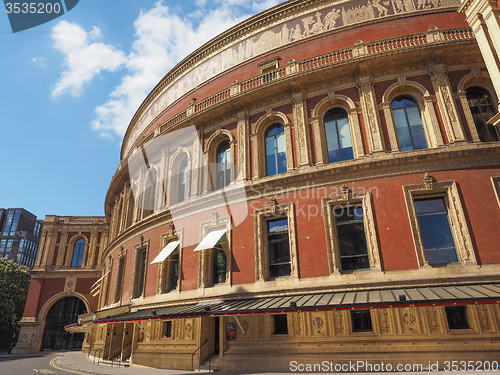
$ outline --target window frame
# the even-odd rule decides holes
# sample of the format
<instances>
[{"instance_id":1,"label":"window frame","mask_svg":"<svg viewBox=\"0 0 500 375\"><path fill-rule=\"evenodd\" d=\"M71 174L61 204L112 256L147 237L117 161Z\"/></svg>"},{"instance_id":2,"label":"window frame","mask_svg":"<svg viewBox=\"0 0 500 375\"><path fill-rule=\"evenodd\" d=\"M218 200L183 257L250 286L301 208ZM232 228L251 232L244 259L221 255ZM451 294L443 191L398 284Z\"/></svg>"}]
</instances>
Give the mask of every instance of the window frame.
<instances>
[{"instance_id":1,"label":"window frame","mask_svg":"<svg viewBox=\"0 0 500 375\"><path fill-rule=\"evenodd\" d=\"M169 256L169 257L159 264L158 270L157 285L157 294L165 294L175 292L180 292L181 288L181 283L182 251L183 230L182 228L177 231L173 226L173 224L171 224L167 233L162 234L160 242L161 244L160 251L170 242L179 240L178 250L174 250ZM169 289L170 272L171 271L169 258L175 251L179 252L177 283L176 288Z\"/></svg>"},{"instance_id":2,"label":"window frame","mask_svg":"<svg viewBox=\"0 0 500 375\"><path fill-rule=\"evenodd\" d=\"M218 217L218 215L213 215L212 219L200 223L200 241L211 232L215 230L225 229L226 242L222 249L224 251L226 259L226 278L224 283L214 283L213 267L214 259L214 253L213 249L207 249L198 251L199 255L198 286L204 288L217 287L227 285L232 285L232 263L231 222L230 216Z\"/></svg>"},{"instance_id":3,"label":"window frame","mask_svg":"<svg viewBox=\"0 0 500 375\"><path fill-rule=\"evenodd\" d=\"M342 107L333 107L328 110L323 114L322 119L323 128L324 134L324 138L326 154L326 160L329 164L336 163L344 161L353 160L356 158L354 139L351 125L349 121L350 120L348 112ZM335 112L342 112L347 120L347 125L349 128L349 132L351 144L352 152L352 158L348 159L342 157L342 151L340 139L340 132L338 126L337 120L335 120L335 126L337 137L337 144L340 156L340 160L336 161L330 161L328 145L327 128L325 119L327 115Z\"/></svg>"},{"instance_id":4,"label":"window frame","mask_svg":"<svg viewBox=\"0 0 500 375\"><path fill-rule=\"evenodd\" d=\"M483 125L483 126L490 137L495 135L497 139L491 140L481 140L481 138L478 127L474 119L474 115L472 112L469 100L470 100L467 95L469 90L473 89L482 91L488 95L491 101L490 105L493 111L491 117L498 112L495 104L495 100L494 96L490 92L490 91L480 85L475 85L473 84L464 89L465 101L468 111L466 114L466 118L470 114L471 125L474 126L476 135L479 142L496 142L500 141L500 131L496 127L492 125L487 123L487 119Z\"/></svg>"},{"instance_id":5,"label":"window frame","mask_svg":"<svg viewBox=\"0 0 500 375\"><path fill-rule=\"evenodd\" d=\"M374 332L373 327L374 326L373 322L373 318L371 313L371 309L361 309L359 310L350 310L351 324L351 329L352 333L370 333ZM355 322L357 321L356 319L356 315L361 315L361 313L365 313L364 314L369 316L369 327L367 328L357 328Z\"/></svg>"},{"instance_id":6,"label":"window frame","mask_svg":"<svg viewBox=\"0 0 500 375\"><path fill-rule=\"evenodd\" d=\"M278 141L278 136L283 138L285 145L285 164L287 164L287 160L289 156L286 149L286 140L285 127L282 123L278 122L274 122L267 126L264 132L264 142L263 140L264 148L264 152L265 176L268 177L274 176L288 172L288 168L284 171L279 172ZM274 174L269 174L269 166L267 158L268 154L268 150L267 148L268 142L266 141L270 138L274 138L274 160L276 171ZM270 136L269 134L275 129L283 127L283 131L275 135Z\"/></svg>"},{"instance_id":7,"label":"window frame","mask_svg":"<svg viewBox=\"0 0 500 375\"><path fill-rule=\"evenodd\" d=\"M130 284L131 288L130 294L132 299L141 298L145 297L147 276L148 272L149 239L147 240L134 246L134 254L132 264L132 271ZM145 253L144 268L144 272L143 279L141 283L138 282L140 268L139 260L139 256L143 253ZM139 287L142 283L142 292Z\"/></svg>"},{"instance_id":8,"label":"window frame","mask_svg":"<svg viewBox=\"0 0 500 375\"><path fill-rule=\"evenodd\" d=\"M424 177L424 183L420 184L406 185L402 187L408 214L410 226L419 267L431 267L426 259L425 253L420 232L416 210L414 204L414 200L421 198L444 197L447 206L450 228L456 247L458 260L460 264L477 264L474 247L471 238L457 184L455 181L446 181L438 182L431 176L427 174Z\"/></svg>"},{"instance_id":9,"label":"window frame","mask_svg":"<svg viewBox=\"0 0 500 375\"><path fill-rule=\"evenodd\" d=\"M424 123L423 112L419 104L418 100L414 96L407 94L401 94L403 95L398 95L393 98L390 103L391 107L391 111L392 117L397 139L399 151L403 152L412 151L416 151L430 148L430 144ZM426 147L422 148L415 148L415 144L414 137L409 121L407 108L417 108L419 115L422 129L425 139ZM401 149L401 137L398 133L398 125L394 113L395 109L398 110L403 110L405 117L405 129L408 129L408 131L412 145L412 149L403 151ZM399 99L404 100L408 100L412 101L416 105L412 106L407 106L399 108L393 108L394 103Z\"/></svg>"},{"instance_id":10,"label":"window frame","mask_svg":"<svg viewBox=\"0 0 500 375\"><path fill-rule=\"evenodd\" d=\"M286 159L287 171L283 173L291 172L294 168L292 129L294 125L286 115L281 112L275 111L269 111L258 119L250 136L250 141L252 149L253 166L252 170L253 178L259 178L264 177L275 178L280 175L267 176L266 165L265 134L266 130L272 125L278 123L284 126L286 153Z\"/></svg>"},{"instance_id":11,"label":"window frame","mask_svg":"<svg viewBox=\"0 0 500 375\"><path fill-rule=\"evenodd\" d=\"M298 263L297 238L296 229L295 207L293 202L282 204L278 204L276 200L272 197L267 208L258 209L254 211L255 254L256 276L256 281L278 281L282 279L298 278L299 274ZM271 278L269 270L269 256L267 236L267 224L268 220L281 219L286 217L288 221L288 230L290 257L290 261L291 271L288 277Z\"/></svg>"},{"instance_id":12,"label":"window frame","mask_svg":"<svg viewBox=\"0 0 500 375\"><path fill-rule=\"evenodd\" d=\"M428 149L445 145L443 137L434 105L436 101L436 97L430 94L426 87L417 82L407 80L403 77L387 88L383 95L381 104L383 109L386 126L388 133L392 152L401 152L391 106L393 100L398 97L403 96L408 96L414 99L419 107L422 123L428 146Z\"/></svg>"},{"instance_id":13,"label":"window frame","mask_svg":"<svg viewBox=\"0 0 500 375\"><path fill-rule=\"evenodd\" d=\"M272 314L273 320L273 329L272 334L275 335L288 335L289 333L288 325L289 321L288 316L287 314ZM287 325L283 326L286 327L286 333L285 330L281 331L278 331L280 327L277 323L278 318L279 319L283 319Z\"/></svg>"},{"instance_id":14,"label":"window frame","mask_svg":"<svg viewBox=\"0 0 500 375\"><path fill-rule=\"evenodd\" d=\"M82 237L78 237L80 238L76 238L72 244L73 244L73 249L70 267L75 268L80 268L84 267L85 254L87 249L87 240ZM81 260L79 265L73 265L73 262L75 258L76 245L80 240L84 241L83 245L83 249L81 251ZM77 253L80 254L80 251ZM81 245L80 248L81 250Z\"/></svg>"},{"instance_id":15,"label":"window frame","mask_svg":"<svg viewBox=\"0 0 500 375\"><path fill-rule=\"evenodd\" d=\"M123 290L125 278L126 262L126 256L127 252L123 247L117 258L118 265L115 279L115 283L113 295L113 303L117 303L121 301L123 297Z\"/></svg>"},{"instance_id":16,"label":"window frame","mask_svg":"<svg viewBox=\"0 0 500 375\"><path fill-rule=\"evenodd\" d=\"M334 196L324 197L322 201L324 216L324 221L327 243L329 266L330 274L341 274L350 273L341 269L340 247L338 241L337 225L335 215L333 211L335 207L357 206L361 206L363 210L363 221L365 233L366 243L370 265L370 269L356 270L353 272L358 272L381 271L381 265L380 254L376 232L374 217L372 206L372 195L368 190L357 192L353 192L345 186L341 188L341 194Z\"/></svg>"},{"instance_id":17,"label":"window frame","mask_svg":"<svg viewBox=\"0 0 500 375\"><path fill-rule=\"evenodd\" d=\"M455 305L451 306L444 306L444 313L447 324L448 330L451 331L464 330L471 329L470 320L468 314L468 310L466 305ZM464 314L460 317L461 323L466 323L462 326L452 326L452 324L457 323L450 320L451 310L460 311ZM447 312L450 311L450 314Z\"/></svg>"}]
</instances>

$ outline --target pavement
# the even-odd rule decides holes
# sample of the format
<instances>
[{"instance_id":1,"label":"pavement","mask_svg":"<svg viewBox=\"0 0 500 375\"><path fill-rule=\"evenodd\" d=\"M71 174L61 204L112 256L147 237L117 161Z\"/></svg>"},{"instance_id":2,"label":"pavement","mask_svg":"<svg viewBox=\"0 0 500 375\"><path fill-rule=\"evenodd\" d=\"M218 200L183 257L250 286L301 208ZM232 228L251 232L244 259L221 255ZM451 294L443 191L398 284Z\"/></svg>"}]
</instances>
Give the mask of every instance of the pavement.
<instances>
[{"instance_id":1,"label":"pavement","mask_svg":"<svg viewBox=\"0 0 500 375\"><path fill-rule=\"evenodd\" d=\"M93 359L86 354L79 351L45 351L37 353L18 355L8 354L5 352L0 352L0 358L19 359L30 357L49 357L52 368L72 374L81 375L161 375L194 374L190 371L159 369L135 365L128 367L121 367L105 365L94 363ZM468 375L472 374L491 375L500 375L500 369L495 371L478 371L474 372L446 371L403 372L402 374L409 375L433 375L437 374L456 375ZM218 375L245 375L249 373L238 372L218 372ZM261 373L259 375L278 375L278 373ZM360 375L367 374L376 374L375 372L369 373L364 373L356 372ZM306 373L314 375L311 371ZM196 370L195 374L201 373Z\"/></svg>"}]
</instances>

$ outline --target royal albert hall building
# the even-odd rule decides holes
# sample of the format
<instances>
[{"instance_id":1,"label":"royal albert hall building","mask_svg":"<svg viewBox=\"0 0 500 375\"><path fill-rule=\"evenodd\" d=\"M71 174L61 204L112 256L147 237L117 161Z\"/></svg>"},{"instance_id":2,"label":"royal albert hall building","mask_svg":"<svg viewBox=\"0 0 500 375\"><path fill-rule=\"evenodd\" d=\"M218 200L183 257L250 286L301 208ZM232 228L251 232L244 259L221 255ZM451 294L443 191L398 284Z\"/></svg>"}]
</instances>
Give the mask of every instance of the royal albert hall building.
<instances>
[{"instance_id":1,"label":"royal albert hall building","mask_svg":"<svg viewBox=\"0 0 500 375\"><path fill-rule=\"evenodd\" d=\"M83 349L95 357L130 359L134 364L175 369L191 369L207 363L222 370L289 371L303 364L330 362L338 364L361 360L375 363L438 365L445 369L447 361L491 361L500 359L500 148L498 128L488 122L497 112L498 97L474 32L456 0L291 0L250 18L208 42L174 67L144 100L131 121L123 141L120 163L104 200L109 233L92 267L100 270L87 311L96 313L80 316L80 329L86 332Z\"/></svg>"}]
</instances>

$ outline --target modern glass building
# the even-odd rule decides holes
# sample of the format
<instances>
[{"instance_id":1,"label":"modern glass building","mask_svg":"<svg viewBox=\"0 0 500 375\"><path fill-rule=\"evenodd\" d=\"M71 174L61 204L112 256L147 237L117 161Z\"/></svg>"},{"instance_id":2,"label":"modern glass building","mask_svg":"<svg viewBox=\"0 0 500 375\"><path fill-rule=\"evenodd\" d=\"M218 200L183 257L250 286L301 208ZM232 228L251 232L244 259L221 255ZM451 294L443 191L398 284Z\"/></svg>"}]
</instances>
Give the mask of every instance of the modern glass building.
<instances>
[{"instance_id":1,"label":"modern glass building","mask_svg":"<svg viewBox=\"0 0 500 375\"><path fill-rule=\"evenodd\" d=\"M37 220L36 216L24 209L20 208L11 208L3 209L0 209L0 257L14 260L18 264L33 268L37 253L42 225L42 221Z\"/></svg>"}]
</instances>

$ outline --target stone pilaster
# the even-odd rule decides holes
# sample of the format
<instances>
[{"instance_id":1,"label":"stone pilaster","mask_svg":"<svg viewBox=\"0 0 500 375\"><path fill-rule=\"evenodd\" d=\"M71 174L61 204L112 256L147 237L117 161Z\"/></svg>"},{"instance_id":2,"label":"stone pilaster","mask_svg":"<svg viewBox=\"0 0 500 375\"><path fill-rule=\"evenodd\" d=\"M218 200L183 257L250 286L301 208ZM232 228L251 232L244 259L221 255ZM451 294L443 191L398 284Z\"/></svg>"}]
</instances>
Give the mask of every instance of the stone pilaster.
<instances>
[{"instance_id":1,"label":"stone pilaster","mask_svg":"<svg viewBox=\"0 0 500 375\"><path fill-rule=\"evenodd\" d=\"M359 78L357 83L360 96L363 115L369 146L369 153L383 152L385 151L383 135L381 130L380 121L378 113L376 99L371 78L364 76Z\"/></svg>"},{"instance_id":2,"label":"stone pilaster","mask_svg":"<svg viewBox=\"0 0 500 375\"><path fill-rule=\"evenodd\" d=\"M296 132L296 142L298 162L298 166L311 165L312 161L310 142L310 138L308 129L306 100L302 93L298 93L292 97L294 120Z\"/></svg>"},{"instance_id":3,"label":"stone pilaster","mask_svg":"<svg viewBox=\"0 0 500 375\"><path fill-rule=\"evenodd\" d=\"M436 95L438 105L446 130L449 142L452 143L466 141L465 134L459 117L450 82L446 73L445 65L432 65L430 69L430 75Z\"/></svg>"},{"instance_id":4,"label":"stone pilaster","mask_svg":"<svg viewBox=\"0 0 500 375\"><path fill-rule=\"evenodd\" d=\"M250 159L248 156L250 153L249 146L249 122L248 115L246 111L242 111L237 114L237 130L238 138L237 142L238 148L238 161L237 165L239 169L239 174L243 180L247 180L251 178L250 173Z\"/></svg>"}]
</instances>

